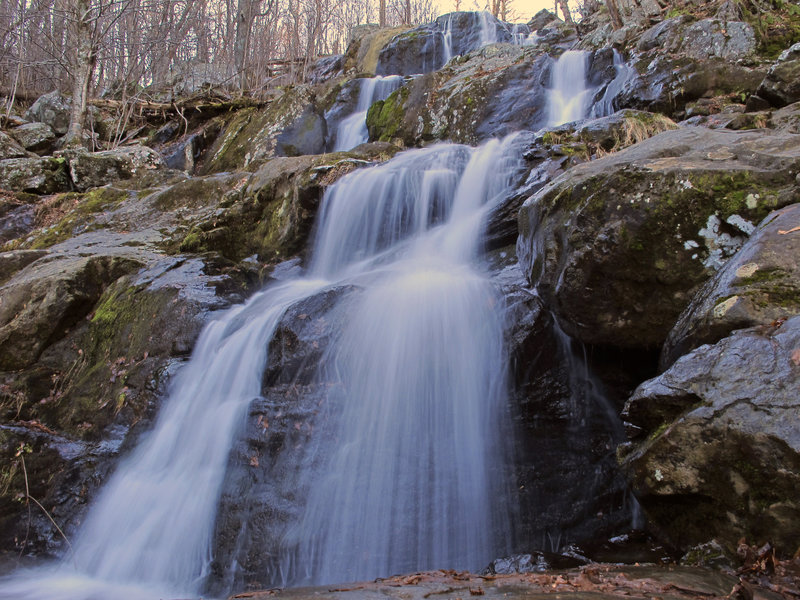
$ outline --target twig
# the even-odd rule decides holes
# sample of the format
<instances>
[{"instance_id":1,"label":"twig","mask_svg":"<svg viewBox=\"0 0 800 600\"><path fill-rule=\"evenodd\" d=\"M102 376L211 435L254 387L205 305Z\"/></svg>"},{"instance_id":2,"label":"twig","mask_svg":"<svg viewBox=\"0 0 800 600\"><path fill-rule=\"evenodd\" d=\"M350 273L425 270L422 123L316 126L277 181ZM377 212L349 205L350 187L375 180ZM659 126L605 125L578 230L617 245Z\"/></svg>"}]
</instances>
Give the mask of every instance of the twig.
<instances>
[{"instance_id":1,"label":"twig","mask_svg":"<svg viewBox=\"0 0 800 600\"><path fill-rule=\"evenodd\" d=\"M73 560L75 556L73 547L67 537L51 515L37 499L30 495L27 471L24 459L24 443L21 443L18 453L23 469L25 488L26 503L28 507L28 528L26 532L26 537L22 547L27 543L31 520L30 504L27 500L32 500L43 512L66 542Z\"/></svg>"}]
</instances>

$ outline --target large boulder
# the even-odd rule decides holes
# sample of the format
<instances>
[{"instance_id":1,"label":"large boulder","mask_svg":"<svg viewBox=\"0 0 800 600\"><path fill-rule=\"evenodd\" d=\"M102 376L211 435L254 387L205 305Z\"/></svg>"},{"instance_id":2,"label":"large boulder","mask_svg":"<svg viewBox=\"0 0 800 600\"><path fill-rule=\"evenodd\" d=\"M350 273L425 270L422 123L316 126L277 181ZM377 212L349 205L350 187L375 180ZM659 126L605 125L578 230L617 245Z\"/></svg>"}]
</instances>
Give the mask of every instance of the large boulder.
<instances>
[{"instance_id":1,"label":"large boulder","mask_svg":"<svg viewBox=\"0 0 800 600\"><path fill-rule=\"evenodd\" d=\"M666 368L684 354L702 344L714 343L734 330L760 325L765 326L800 313L800 205L795 204L768 216L743 247L701 290L684 312L668 336L662 355L662 367Z\"/></svg>"},{"instance_id":2,"label":"large boulder","mask_svg":"<svg viewBox=\"0 0 800 600\"><path fill-rule=\"evenodd\" d=\"M164 161L157 152L146 146L136 145L134 146L125 146L112 150L91 153L85 152L69 152L65 154L69 159L69 170L75 188L80 191L103 186L112 182L129 179L142 175L149 171L154 171L165 167Z\"/></svg>"},{"instance_id":3,"label":"large boulder","mask_svg":"<svg viewBox=\"0 0 800 600\"><path fill-rule=\"evenodd\" d=\"M50 194L70 190L70 179L67 167L67 161L62 158L44 157L46 158L16 158L0 160L0 187L15 191L39 194Z\"/></svg>"},{"instance_id":4,"label":"large boulder","mask_svg":"<svg viewBox=\"0 0 800 600\"><path fill-rule=\"evenodd\" d=\"M783 52L777 61L771 68L757 90L757 95L778 107L800 101L800 42Z\"/></svg>"},{"instance_id":5,"label":"large boulder","mask_svg":"<svg viewBox=\"0 0 800 600\"><path fill-rule=\"evenodd\" d=\"M28 123L14 128L9 131L10 135L15 139L27 150L35 152L44 153L51 149L56 140L56 135L48 124L38 123Z\"/></svg>"},{"instance_id":6,"label":"large boulder","mask_svg":"<svg viewBox=\"0 0 800 600\"><path fill-rule=\"evenodd\" d=\"M700 285L710 278L745 241L757 222L774 209L798 201L795 177L800 169L800 136L785 134L766 135L762 132L736 132L686 128L662 133L618 153L574 167L526 201L520 212L517 254L526 275L558 317L566 331L584 342L628 348L657 349Z\"/></svg>"},{"instance_id":7,"label":"large boulder","mask_svg":"<svg viewBox=\"0 0 800 600\"><path fill-rule=\"evenodd\" d=\"M741 537L759 543L768 540L789 555L800 545L800 500L796 492L800 487L800 397L800 316L780 323L738 331L716 344L703 346L678 360L669 370L657 378L641 384L624 409L628 419L650 436L630 447L622 460L641 504L653 523L682 548L716 538L733 551Z\"/></svg>"},{"instance_id":8,"label":"large boulder","mask_svg":"<svg viewBox=\"0 0 800 600\"><path fill-rule=\"evenodd\" d=\"M311 88L304 85L289 89L265 107L240 110L224 120L221 132L207 151L200 173L205 174L256 167L267 160L276 156L294 156L308 153L312 154L324 152L326 128L322 112L316 105L316 98Z\"/></svg>"},{"instance_id":9,"label":"large boulder","mask_svg":"<svg viewBox=\"0 0 800 600\"><path fill-rule=\"evenodd\" d=\"M71 102L58 91L53 91L38 98L25 113L26 120L34 122L38 122L46 124L54 131L56 135L62 136L66 134L69 127L71 107Z\"/></svg>"}]
</instances>

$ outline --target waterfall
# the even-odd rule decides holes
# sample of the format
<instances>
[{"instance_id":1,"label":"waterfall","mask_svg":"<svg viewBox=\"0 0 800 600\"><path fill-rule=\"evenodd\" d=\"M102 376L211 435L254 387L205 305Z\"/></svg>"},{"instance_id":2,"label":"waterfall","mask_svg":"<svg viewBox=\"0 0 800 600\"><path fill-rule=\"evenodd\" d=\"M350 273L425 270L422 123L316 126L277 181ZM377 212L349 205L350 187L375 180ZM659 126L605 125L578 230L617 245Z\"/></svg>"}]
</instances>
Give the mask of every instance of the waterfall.
<instances>
[{"instance_id":1,"label":"waterfall","mask_svg":"<svg viewBox=\"0 0 800 600\"><path fill-rule=\"evenodd\" d=\"M333 393L320 427L333 433L319 451L328 458L321 472L305 474L313 480L303 518L288 532L285 569L293 583L368 578L422 568L479 568L505 550L510 534L502 442L508 435L501 301L478 261L484 216L518 177L522 163L513 137L474 148L451 144L404 152L383 165L352 172L330 188L323 201L309 276L277 283L207 324L187 365L178 373L153 430L121 464L94 503L76 539L74 555L53 572L22 574L2 583L0 598L20 600L79 600L104 597L131 599L198 595L203 589L212 553L211 540L224 473L234 437L242 427L250 401L260 395L267 346L287 307L337 283L354 282L365 292L321 369L321 381L336 373L342 392Z\"/></svg>"},{"instance_id":2,"label":"waterfall","mask_svg":"<svg viewBox=\"0 0 800 600\"><path fill-rule=\"evenodd\" d=\"M357 106L354 112L340 122L336 131L336 139L334 151L346 151L368 141L368 133L366 123L367 112L372 104L380 100L384 100L394 91L402 85L403 80L402 76L393 76L365 78L361 80Z\"/></svg>"},{"instance_id":3,"label":"waterfall","mask_svg":"<svg viewBox=\"0 0 800 600\"><path fill-rule=\"evenodd\" d=\"M587 77L587 64L589 53L581 51L568 51L563 53L553 65L551 72L551 83L548 98L548 126L557 126L586 118L591 90L588 86Z\"/></svg>"},{"instance_id":4,"label":"waterfall","mask_svg":"<svg viewBox=\"0 0 800 600\"><path fill-rule=\"evenodd\" d=\"M318 274L357 277L366 290L323 369L323 378L334 374L346 392L321 420L330 430L320 438L334 440L316 450L324 458L318 472L307 475L313 480L303 517L287 532L281 576L291 584L361 580L429 568L479 569L493 556L506 550L511 537L509 520L503 515L510 505L503 476L503 440L511 429L506 420L506 364L503 350L501 300L476 261L483 221L488 207L507 190L520 166L512 140L494 141L476 150L452 144L408 152L385 165L353 174L335 186L326 199L313 270Z\"/></svg>"}]
</instances>

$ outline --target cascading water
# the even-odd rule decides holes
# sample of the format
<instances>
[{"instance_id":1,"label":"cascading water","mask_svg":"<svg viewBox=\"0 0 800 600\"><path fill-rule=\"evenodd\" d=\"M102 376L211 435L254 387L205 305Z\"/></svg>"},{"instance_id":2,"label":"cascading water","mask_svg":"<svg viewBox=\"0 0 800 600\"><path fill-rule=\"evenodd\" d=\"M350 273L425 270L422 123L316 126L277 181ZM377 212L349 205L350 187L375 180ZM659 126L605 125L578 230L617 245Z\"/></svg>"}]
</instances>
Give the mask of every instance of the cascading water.
<instances>
[{"instance_id":1,"label":"cascading water","mask_svg":"<svg viewBox=\"0 0 800 600\"><path fill-rule=\"evenodd\" d=\"M477 262L482 223L489 207L511 186L522 165L513 138L474 149L453 144L405 152L386 164L350 174L332 187L324 200L310 276L276 284L207 325L188 364L180 371L154 429L120 466L91 509L77 539L74 556L48 575L38 572L3 582L0 598L20 600L79 600L98 597L137 599L201 593L212 553L211 540L220 490L233 437L241 427L250 401L260 395L267 346L281 317L289 306L336 283L351 282L364 288L363 297L323 368L341 381L342 397L329 400L330 445L319 450L330 458L309 493L305 515L288 533L283 570L292 582L368 578L422 568L479 568L505 548L510 535L502 472L506 383L500 299Z\"/></svg>"},{"instance_id":2,"label":"cascading water","mask_svg":"<svg viewBox=\"0 0 800 600\"><path fill-rule=\"evenodd\" d=\"M551 82L548 98L548 126L557 126L582 119L587 116L588 106L592 91L587 82L587 64L589 53L581 51L568 51L563 53L553 65L551 73Z\"/></svg>"},{"instance_id":3,"label":"cascading water","mask_svg":"<svg viewBox=\"0 0 800 600\"><path fill-rule=\"evenodd\" d=\"M510 141L494 141L477 150L451 145L410 152L383 166L356 173L335 187L325 204L314 269L319 273L346 273L366 288L351 321L333 348L322 378L334 373L345 391L339 405L331 406L323 422L329 423L329 433L321 437L332 441L317 450L325 459L313 478L304 516L287 532L281 576L292 584L359 580L428 568L481 568L493 555L506 551L511 537L507 513L511 506L502 475L503 438L510 429L505 421L506 382L499 297L475 262L486 208L508 188L521 166Z\"/></svg>"},{"instance_id":4,"label":"cascading water","mask_svg":"<svg viewBox=\"0 0 800 600\"><path fill-rule=\"evenodd\" d=\"M390 94L401 86L403 82L402 76L393 76L365 78L361 80L357 106L354 112L340 122L336 131L336 138L334 151L346 151L368 141L368 134L366 120L368 110L373 103L387 98Z\"/></svg>"}]
</instances>

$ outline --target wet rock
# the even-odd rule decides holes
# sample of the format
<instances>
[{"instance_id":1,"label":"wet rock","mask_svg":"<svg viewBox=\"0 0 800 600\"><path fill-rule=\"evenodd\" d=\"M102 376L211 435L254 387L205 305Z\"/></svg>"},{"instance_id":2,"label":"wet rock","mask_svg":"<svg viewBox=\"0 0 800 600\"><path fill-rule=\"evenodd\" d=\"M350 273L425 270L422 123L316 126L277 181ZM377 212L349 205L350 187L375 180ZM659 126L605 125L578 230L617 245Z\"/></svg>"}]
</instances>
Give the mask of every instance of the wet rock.
<instances>
[{"instance_id":1,"label":"wet rock","mask_svg":"<svg viewBox=\"0 0 800 600\"><path fill-rule=\"evenodd\" d=\"M0 160L28 157L29 155L21 145L13 138L0 130Z\"/></svg>"},{"instance_id":2,"label":"wet rock","mask_svg":"<svg viewBox=\"0 0 800 600\"><path fill-rule=\"evenodd\" d=\"M0 188L37 194L51 194L70 190L70 179L67 167L67 162L61 158L49 158L17 158L0 160Z\"/></svg>"},{"instance_id":3,"label":"wet rock","mask_svg":"<svg viewBox=\"0 0 800 600\"><path fill-rule=\"evenodd\" d=\"M771 68L758 88L756 94L778 108L796 102L800 100L800 44L796 44L790 48L784 51L776 62Z\"/></svg>"},{"instance_id":4,"label":"wet rock","mask_svg":"<svg viewBox=\"0 0 800 600\"><path fill-rule=\"evenodd\" d=\"M265 388L277 384L287 384L294 383L305 385L313 383L326 351L333 337L343 329L348 314L348 309L360 290L356 287L350 285L331 288L325 290L291 306L283 316L269 345L267 366L263 377Z\"/></svg>"},{"instance_id":5,"label":"wet rock","mask_svg":"<svg viewBox=\"0 0 800 600\"><path fill-rule=\"evenodd\" d=\"M0 352L0 370L15 370L31 365L38 357L44 348L58 338L90 311L106 286L125 273L137 268L138 264L132 261L107 257L100 258L92 257L67 260L57 260L41 263L35 268L17 276L1 288L3 302L0 306L0 341L2 345Z\"/></svg>"},{"instance_id":6,"label":"wet rock","mask_svg":"<svg viewBox=\"0 0 800 600\"><path fill-rule=\"evenodd\" d=\"M277 136L276 140L275 155L280 156L297 156L325 153L325 141L328 135L327 124L325 118L314 105L308 105L302 113Z\"/></svg>"},{"instance_id":7,"label":"wet rock","mask_svg":"<svg viewBox=\"0 0 800 600\"><path fill-rule=\"evenodd\" d=\"M792 525L800 519L800 506L796 492L800 483L800 425L796 417L800 405L796 392L800 383L800 317L792 317L781 325L760 327L738 331L714 345L704 345L679 359L666 373L639 386L625 408L627 417L650 435L623 453L623 462L641 503L652 522L683 548L715 538L731 551L740 539L771 540L779 547L791 549L800 545L798 530Z\"/></svg>"},{"instance_id":8,"label":"wet rock","mask_svg":"<svg viewBox=\"0 0 800 600\"><path fill-rule=\"evenodd\" d=\"M588 343L643 349L660 347L675 321L701 284L711 277L746 240L754 225L773 209L798 201L793 177L800 168L800 138L787 134L765 135L761 132L735 132L687 128L663 133L620 152L573 168L525 202L520 212L520 236L516 250L525 274L552 308L566 332ZM746 201L749 194L759 194L760 200L754 205Z\"/></svg>"},{"instance_id":9,"label":"wet rock","mask_svg":"<svg viewBox=\"0 0 800 600\"><path fill-rule=\"evenodd\" d=\"M564 569L573 568L587 563L588 561L551 553L538 552L529 554L519 554L494 560L482 573L494 575L506 575L516 573L543 573L556 569Z\"/></svg>"},{"instance_id":10,"label":"wet rock","mask_svg":"<svg viewBox=\"0 0 800 600\"><path fill-rule=\"evenodd\" d=\"M68 130L70 118L71 104L69 100L62 95L57 91L53 91L38 98L30 108L26 111L25 116L27 121L43 123L49 126L57 136L62 136L66 134Z\"/></svg>"},{"instance_id":11,"label":"wet rock","mask_svg":"<svg viewBox=\"0 0 800 600\"><path fill-rule=\"evenodd\" d=\"M17 195L13 196L5 197L0 196L0 245L25 235L34 228L35 218L35 205L33 201L25 195Z\"/></svg>"},{"instance_id":12,"label":"wet rock","mask_svg":"<svg viewBox=\"0 0 800 600\"><path fill-rule=\"evenodd\" d=\"M529 552L534 549L554 552L569 543L581 543L614 535L627 528L631 518L631 506L626 501L626 483L616 463L615 448L621 439L621 430L599 382L590 373L580 349L573 350L571 341L562 333L540 301L525 285L518 267L514 265L498 273L494 278L506 301L507 327L506 337L510 363L510 402L515 429L509 436L515 458L514 475L519 514L514 514L516 539L507 541L515 552Z\"/></svg>"},{"instance_id":13,"label":"wet rock","mask_svg":"<svg viewBox=\"0 0 800 600\"><path fill-rule=\"evenodd\" d=\"M455 12L440 17L435 21L398 34L380 50L376 71L377 75L406 75L428 73L442 67L447 59L445 47L445 32L450 29L451 56L459 56L475 50L488 43L511 42L513 37L507 26L489 13L483 12Z\"/></svg>"},{"instance_id":14,"label":"wet rock","mask_svg":"<svg viewBox=\"0 0 800 600\"><path fill-rule=\"evenodd\" d=\"M164 168L164 162L160 155L152 149L145 146L124 146L116 149L92 153L80 152L75 153L71 152L65 154L69 160L69 167L71 178L76 189L82 191L98 187L121 180L125 180L142 175L148 171L152 171Z\"/></svg>"},{"instance_id":15,"label":"wet rock","mask_svg":"<svg viewBox=\"0 0 800 600\"><path fill-rule=\"evenodd\" d=\"M751 235L741 250L701 289L681 316L667 338L662 353L661 365L664 370L681 356L702 344L715 343L735 330L761 325L765 326L800 313L800 231L790 231L800 225L800 205L792 205L768 216ZM760 195L755 194L749 198L751 203L759 203Z\"/></svg>"},{"instance_id":16,"label":"wet rock","mask_svg":"<svg viewBox=\"0 0 800 600\"><path fill-rule=\"evenodd\" d=\"M694 60L653 51L642 57L636 64L640 77L630 81L617 97L616 105L622 108L637 108L680 118L687 103L706 97L711 97L726 94L751 95L763 79L766 71L761 67L749 67L717 57Z\"/></svg>"},{"instance_id":17,"label":"wet rock","mask_svg":"<svg viewBox=\"0 0 800 600\"><path fill-rule=\"evenodd\" d=\"M15 139L26 149L34 152L45 153L51 150L56 140L56 136L50 126L44 123L28 123L15 128L9 131L10 135Z\"/></svg>"},{"instance_id":18,"label":"wet rock","mask_svg":"<svg viewBox=\"0 0 800 600\"><path fill-rule=\"evenodd\" d=\"M345 56L344 71L351 70L359 74L371 76L376 74L379 54L385 45L397 35L409 29L406 25L392 28L380 28L372 23L354 27L351 32L351 39Z\"/></svg>"}]
</instances>

